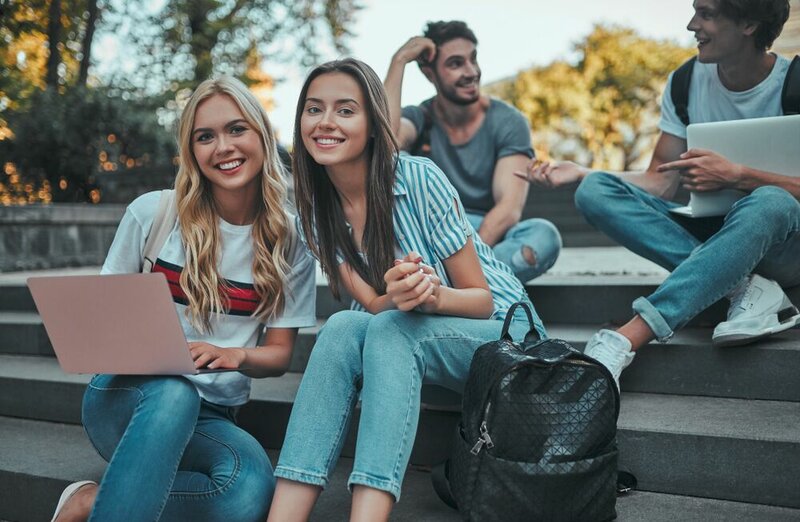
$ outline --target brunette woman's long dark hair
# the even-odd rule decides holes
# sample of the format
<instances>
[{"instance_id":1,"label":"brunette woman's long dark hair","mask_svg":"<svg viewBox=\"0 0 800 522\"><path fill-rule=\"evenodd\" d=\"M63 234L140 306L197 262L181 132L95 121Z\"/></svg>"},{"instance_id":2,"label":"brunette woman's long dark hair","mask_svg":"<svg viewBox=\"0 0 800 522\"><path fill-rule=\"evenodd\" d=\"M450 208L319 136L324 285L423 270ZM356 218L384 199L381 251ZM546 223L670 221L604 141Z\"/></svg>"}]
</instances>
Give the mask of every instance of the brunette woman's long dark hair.
<instances>
[{"instance_id":1,"label":"brunette woman's long dark hair","mask_svg":"<svg viewBox=\"0 0 800 522\"><path fill-rule=\"evenodd\" d=\"M398 150L398 146L391 129L387 97L382 82L372 68L359 60L348 58L325 63L315 68L306 78L298 100L295 121L293 169L297 210L302 224L302 231L312 252L320 261L323 272L327 275L330 289L335 297L339 298L341 279L337 268L336 255L337 249L343 256L345 261L372 287L380 294L385 293L384 273L393 265L395 240L393 226L393 189ZM367 205L367 217L362 241L366 262L360 255L348 228L340 199L323 166L313 159L304 145L300 122L310 84L317 77L330 73L343 73L353 78L360 86L370 124L371 137L368 142Z\"/></svg>"}]
</instances>

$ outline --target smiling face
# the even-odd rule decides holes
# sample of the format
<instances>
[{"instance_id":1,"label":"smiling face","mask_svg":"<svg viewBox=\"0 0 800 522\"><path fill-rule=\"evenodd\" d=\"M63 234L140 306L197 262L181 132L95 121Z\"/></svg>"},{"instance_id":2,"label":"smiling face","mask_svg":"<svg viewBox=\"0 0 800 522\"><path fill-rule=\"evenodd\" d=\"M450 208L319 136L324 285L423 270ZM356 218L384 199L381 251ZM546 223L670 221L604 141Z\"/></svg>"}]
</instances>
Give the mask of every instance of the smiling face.
<instances>
[{"instance_id":1,"label":"smiling face","mask_svg":"<svg viewBox=\"0 0 800 522\"><path fill-rule=\"evenodd\" d=\"M232 192L241 192L251 195L259 190L259 180L264 168L264 147L259 133L245 118L238 106L228 95L216 94L201 102L197 108L191 137L192 151L202 175L212 184L212 194L218 195L221 191Z\"/></svg>"},{"instance_id":2,"label":"smiling face","mask_svg":"<svg viewBox=\"0 0 800 522\"><path fill-rule=\"evenodd\" d=\"M694 5L695 13L688 24L686 29L695 33L695 37L698 43L698 60L703 63L721 63L733 57L739 56L747 47L754 45L751 37L756 27L746 22L737 22L721 13L718 4L717 0L695 0Z\"/></svg>"},{"instance_id":3,"label":"smiling face","mask_svg":"<svg viewBox=\"0 0 800 522\"><path fill-rule=\"evenodd\" d=\"M370 119L361 88L355 79L348 74L339 72L324 73L315 78L309 85L300 120L300 130L304 146L313 159L331 172L331 170L358 168L366 171L368 160L367 146L370 133Z\"/></svg>"},{"instance_id":4,"label":"smiling face","mask_svg":"<svg viewBox=\"0 0 800 522\"><path fill-rule=\"evenodd\" d=\"M439 93L446 99L459 105L467 105L477 102L480 97L480 82L481 72L477 59L477 50L475 44L464 38L456 38L446 42L438 47L431 80L436 86Z\"/></svg>"}]
</instances>

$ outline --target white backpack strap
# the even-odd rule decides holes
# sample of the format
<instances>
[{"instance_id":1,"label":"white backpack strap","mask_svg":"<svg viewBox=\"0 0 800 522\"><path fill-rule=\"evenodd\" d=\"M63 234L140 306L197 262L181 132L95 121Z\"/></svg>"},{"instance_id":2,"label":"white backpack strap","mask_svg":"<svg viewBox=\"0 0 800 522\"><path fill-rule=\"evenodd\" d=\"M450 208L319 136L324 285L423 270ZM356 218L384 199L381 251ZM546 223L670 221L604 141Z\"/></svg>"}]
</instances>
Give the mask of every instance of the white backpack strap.
<instances>
[{"instance_id":1,"label":"white backpack strap","mask_svg":"<svg viewBox=\"0 0 800 522\"><path fill-rule=\"evenodd\" d=\"M159 203L154 219L143 250L143 262L141 270L142 273L148 273L152 271L155 262L159 253L170 233L177 219L177 211L174 190L167 189L161 191Z\"/></svg>"}]
</instances>

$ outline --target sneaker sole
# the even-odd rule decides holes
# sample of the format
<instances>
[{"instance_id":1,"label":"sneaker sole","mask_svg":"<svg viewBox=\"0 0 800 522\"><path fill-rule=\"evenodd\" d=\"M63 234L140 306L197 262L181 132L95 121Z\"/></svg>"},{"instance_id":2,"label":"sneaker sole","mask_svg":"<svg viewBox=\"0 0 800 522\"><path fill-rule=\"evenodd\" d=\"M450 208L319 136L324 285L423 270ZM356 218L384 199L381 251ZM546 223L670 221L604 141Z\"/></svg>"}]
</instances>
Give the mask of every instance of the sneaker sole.
<instances>
[{"instance_id":1,"label":"sneaker sole","mask_svg":"<svg viewBox=\"0 0 800 522\"><path fill-rule=\"evenodd\" d=\"M775 334L782 332L800 325L800 312L794 307L783 310L778 313L779 324L765 330L755 335L747 333L733 333L712 338L712 346L720 348L745 345Z\"/></svg>"}]
</instances>

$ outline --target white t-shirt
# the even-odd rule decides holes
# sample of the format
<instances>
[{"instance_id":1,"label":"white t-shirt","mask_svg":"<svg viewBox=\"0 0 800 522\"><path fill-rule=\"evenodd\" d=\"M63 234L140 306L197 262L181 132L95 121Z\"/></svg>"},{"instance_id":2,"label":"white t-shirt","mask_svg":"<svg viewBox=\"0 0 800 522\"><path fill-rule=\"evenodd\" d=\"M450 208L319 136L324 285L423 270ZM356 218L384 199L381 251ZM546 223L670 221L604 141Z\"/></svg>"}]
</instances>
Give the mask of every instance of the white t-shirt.
<instances>
[{"instance_id":1,"label":"white t-shirt","mask_svg":"<svg viewBox=\"0 0 800 522\"><path fill-rule=\"evenodd\" d=\"M202 341L222 347L255 347L261 328L260 322L250 315L258 300L253 286L252 267L253 255L251 231L252 225L236 226L219 219L222 244L219 274L231 285L229 314L211 314L211 331L206 334L198 332L189 321L182 291L176 282L185 263L185 254L177 222L158 255L153 271L161 271L167 276L184 333L188 342ZM102 269L101 274L135 273L140 270L144 245L153 221L160 197L160 190L142 195L129 205L121 221ZM290 270L284 290L286 301L282 313L266 322L266 327L291 328L315 325L316 304L315 263L302 242L297 240L286 257ZM185 376L195 384L201 397L212 403L228 406L235 406L247 402L250 390L250 378L237 371ZM288 223L295 223L291 217Z\"/></svg>"},{"instance_id":2,"label":"white t-shirt","mask_svg":"<svg viewBox=\"0 0 800 522\"><path fill-rule=\"evenodd\" d=\"M770 74L761 82L749 90L738 92L728 90L721 82L717 70L717 64L705 64L695 61L689 91L688 111L690 123L702 123L776 116L783 115L781 104L781 93L790 62L790 60L780 55L776 55L776 61ZM661 116L659 127L661 131L685 139L686 135L686 127L676 114L671 95L673 72L669 78L662 97Z\"/></svg>"}]
</instances>

